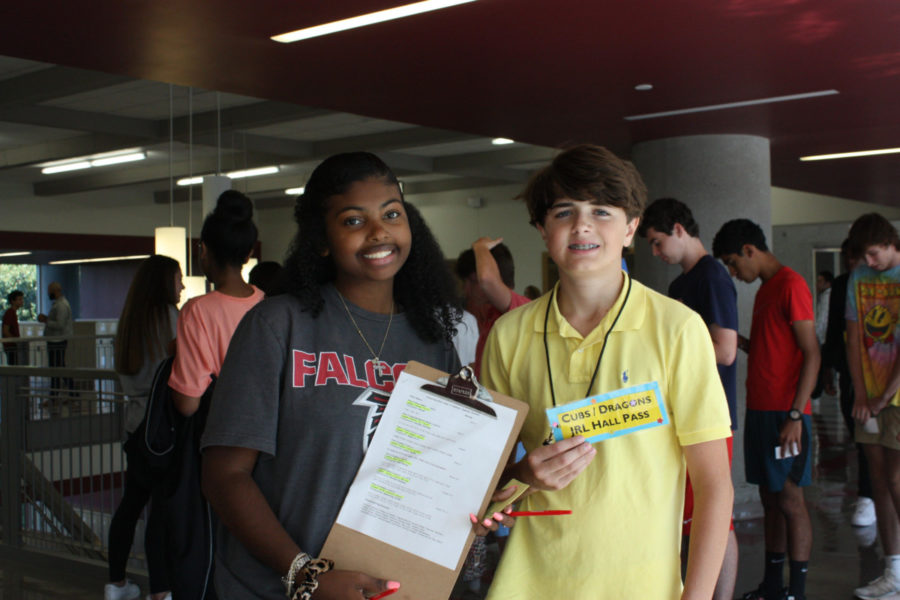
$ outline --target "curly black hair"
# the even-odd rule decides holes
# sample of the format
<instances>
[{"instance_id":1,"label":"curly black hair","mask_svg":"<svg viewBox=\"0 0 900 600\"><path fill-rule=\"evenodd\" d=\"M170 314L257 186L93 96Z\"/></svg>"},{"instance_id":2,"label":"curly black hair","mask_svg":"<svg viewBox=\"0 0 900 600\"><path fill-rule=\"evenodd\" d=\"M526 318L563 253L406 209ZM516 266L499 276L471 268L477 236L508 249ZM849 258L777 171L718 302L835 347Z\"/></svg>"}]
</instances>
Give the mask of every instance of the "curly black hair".
<instances>
[{"instance_id":1,"label":"curly black hair","mask_svg":"<svg viewBox=\"0 0 900 600\"><path fill-rule=\"evenodd\" d=\"M329 198L346 192L353 183L375 178L400 187L396 176L380 158L368 152L355 152L335 155L322 162L313 172L296 204L294 213L298 228L284 265L286 291L299 299L303 310L318 316L324 305L321 286L336 279L335 263L324 251L327 247L325 217ZM426 342L446 341L451 342L462 314L454 281L439 245L418 210L403 199L411 233L411 246L408 258L394 278L393 289L395 302L402 308L418 336Z\"/></svg>"}]
</instances>

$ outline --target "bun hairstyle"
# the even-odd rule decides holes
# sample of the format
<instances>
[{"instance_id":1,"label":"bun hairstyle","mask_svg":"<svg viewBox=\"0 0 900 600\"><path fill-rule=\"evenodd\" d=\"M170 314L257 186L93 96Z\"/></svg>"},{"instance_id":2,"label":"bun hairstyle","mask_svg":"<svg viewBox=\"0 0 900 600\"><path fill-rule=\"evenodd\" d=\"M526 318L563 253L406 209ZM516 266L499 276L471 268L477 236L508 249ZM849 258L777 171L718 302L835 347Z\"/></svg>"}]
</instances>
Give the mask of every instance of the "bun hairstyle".
<instances>
[{"instance_id":1,"label":"bun hairstyle","mask_svg":"<svg viewBox=\"0 0 900 600\"><path fill-rule=\"evenodd\" d=\"M258 230L252 220L254 207L248 197L235 190L227 190L220 195L215 209L205 218L201 233L201 239L211 253L214 263L221 268L228 266L241 267L245 262L258 238Z\"/></svg>"}]
</instances>

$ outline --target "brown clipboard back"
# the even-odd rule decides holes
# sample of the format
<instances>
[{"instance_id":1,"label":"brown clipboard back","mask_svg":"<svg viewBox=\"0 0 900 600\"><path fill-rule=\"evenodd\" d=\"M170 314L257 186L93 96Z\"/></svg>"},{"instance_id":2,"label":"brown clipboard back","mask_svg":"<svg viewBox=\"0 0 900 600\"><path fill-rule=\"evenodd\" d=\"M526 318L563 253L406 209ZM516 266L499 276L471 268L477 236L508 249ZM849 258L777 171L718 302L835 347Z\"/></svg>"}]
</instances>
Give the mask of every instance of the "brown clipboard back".
<instances>
[{"instance_id":1,"label":"brown clipboard back","mask_svg":"<svg viewBox=\"0 0 900 600\"><path fill-rule=\"evenodd\" d=\"M471 532L454 571L339 524L334 524L319 555L335 561L335 569L359 571L382 579L399 581L402 587L391 596L391 600L447 600L461 570L467 553L475 536ZM516 416L513 428L505 444L503 458L496 467L479 509L475 514L482 515L488 506L493 492L497 487L505 465L505 458L511 455L528 411L528 406L524 402L490 391L495 403L514 409ZM433 381L448 374L423 364L412 361L407 364L406 372ZM468 521L467 513L459 516Z\"/></svg>"}]
</instances>

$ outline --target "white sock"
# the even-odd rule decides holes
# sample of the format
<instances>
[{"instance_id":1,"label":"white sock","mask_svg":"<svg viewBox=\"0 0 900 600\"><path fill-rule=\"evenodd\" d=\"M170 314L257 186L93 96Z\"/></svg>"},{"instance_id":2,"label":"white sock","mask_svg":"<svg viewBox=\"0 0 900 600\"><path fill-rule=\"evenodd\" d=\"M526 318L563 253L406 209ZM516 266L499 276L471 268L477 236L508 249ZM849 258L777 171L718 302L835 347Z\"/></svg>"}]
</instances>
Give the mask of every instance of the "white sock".
<instances>
[{"instance_id":1,"label":"white sock","mask_svg":"<svg viewBox=\"0 0 900 600\"><path fill-rule=\"evenodd\" d=\"M885 567L891 574L894 579L900 581L900 555L885 555Z\"/></svg>"}]
</instances>

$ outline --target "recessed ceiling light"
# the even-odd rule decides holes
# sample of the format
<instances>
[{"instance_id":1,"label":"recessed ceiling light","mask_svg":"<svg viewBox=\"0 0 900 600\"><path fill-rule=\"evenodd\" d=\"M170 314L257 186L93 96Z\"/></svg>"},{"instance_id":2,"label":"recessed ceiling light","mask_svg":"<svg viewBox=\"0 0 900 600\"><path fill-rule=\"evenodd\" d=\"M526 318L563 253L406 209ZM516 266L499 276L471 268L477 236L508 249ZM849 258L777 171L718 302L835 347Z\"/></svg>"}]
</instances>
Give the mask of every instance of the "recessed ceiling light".
<instances>
[{"instance_id":1,"label":"recessed ceiling light","mask_svg":"<svg viewBox=\"0 0 900 600\"><path fill-rule=\"evenodd\" d=\"M641 84L635 85L634 89L638 91L649 91L653 89L653 85L648 83L645 83Z\"/></svg>"},{"instance_id":2,"label":"recessed ceiling light","mask_svg":"<svg viewBox=\"0 0 900 600\"><path fill-rule=\"evenodd\" d=\"M47 167L42 168L41 173L44 174L52 174L85 169L91 168L91 163L88 161L81 161L70 163Z\"/></svg>"},{"instance_id":3,"label":"recessed ceiling light","mask_svg":"<svg viewBox=\"0 0 900 600\"><path fill-rule=\"evenodd\" d=\"M492 139L492 144L495 145L505 145L515 143L514 140L508 138L498 137Z\"/></svg>"},{"instance_id":4,"label":"recessed ceiling light","mask_svg":"<svg viewBox=\"0 0 900 600\"><path fill-rule=\"evenodd\" d=\"M817 155L812 155L800 157L800 161L811 161L837 159L870 156L900 153L900 147L896 148L891 148L871 150L840 153Z\"/></svg>"},{"instance_id":5,"label":"recessed ceiling light","mask_svg":"<svg viewBox=\"0 0 900 600\"><path fill-rule=\"evenodd\" d=\"M224 174L231 179L237 179L271 174L278 173L281 169L277 166L269 166L250 169L233 171ZM181 186L198 185L203 183L204 175L187 178L182 178L176 181L177 185Z\"/></svg>"},{"instance_id":6,"label":"recessed ceiling light","mask_svg":"<svg viewBox=\"0 0 900 600\"><path fill-rule=\"evenodd\" d=\"M700 112L720 110L772 103L813 98L838 94L837 90L832 89L807 93L788 95L743 101L728 103L695 107L662 112L644 114L623 117L626 121L630 121L673 116Z\"/></svg>"},{"instance_id":7,"label":"recessed ceiling light","mask_svg":"<svg viewBox=\"0 0 900 600\"><path fill-rule=\"evenodd\" d=\"M88 156L74 157L62 160L48 162L36 165L42 167L41 174L51 174L124 163L146 159L146 153L138 148L130 148L111 152L100 153Z\"/></svg>"},{"instance_id":8,"label":"recessed ceiling light","mask_svg":"<svg viewBox=\"0 0 900 600\"><path fill-rule=\"evenodd\" d=\"M176 181L177 186L181 186L198 185L203 183L203 176L195 176L197 177L182 178Z\"/></svg>"},{"instance_id":9,"label":"recessed ceiling light","mask_svg":"<svg viewBox=\"0 0 900 600\"><path fill-rule=\"evenodd\" d=\"M291 196L295 196L302 195L304 192L305 188L303 187L297 187L293 188L289 188L285 190L285 194Z\"/></svg>"},{"instance_id":10,"label":"recessed ceiling light","mask_svg":"<svg viewBox=\"0 0 900 600\"><path fill-rule=\"evenodd\" d=\"M143 160L147 157L144 152L137 152L135 153L124 154L91 160L91 166L96 167L112 165Z\"/></svg>"},{"instance_id":11,"label":"recessed ceiling light","mask_svg":"<svg viewBox=\"0 0 900 600\"><path fill-rule=\"evenodd\" d=\"M33 253L29 251L14 251L16 252L12 252L0 253L0 257L12 257L19 256L30 255Z\"/></svg>"},{"instance_id":12,"label":"recessed ceiling light","mask_svg":"<svg viewBox=\"0 0 900 600\"><path fill-rule=\"evenodd\" d=\"M275 166L263 167L230 172L225 175L230 178L235 179L258 176L272 174L279 172L279 167Z\"/></svg>"},{"instance_id":13,"label":"recessed ceiling light","mask_svg":"<svg viewBox=\"0 0 900 600\"><path fill-rule=\"evenodd\" d=\"M129 256L106 257L94 258L89 258L65 260L49 261L48 264L53 265L80 264L81 263L109 262L113 261L136 260L148 258L151 255L131 255Z\"/></svg>"},{"instance_id":14,"label":"recessed ceiling light","mask_svg":"<svg viewBox=\"0 0 900 600\"><path fill-rule=\"evenodd\" d=\"M474 1L475 0L427 0L411 4L366 14L273 36L269 39L279 42L289 43L370 25L454 6Z\"/></svg>"}]
</instances>

